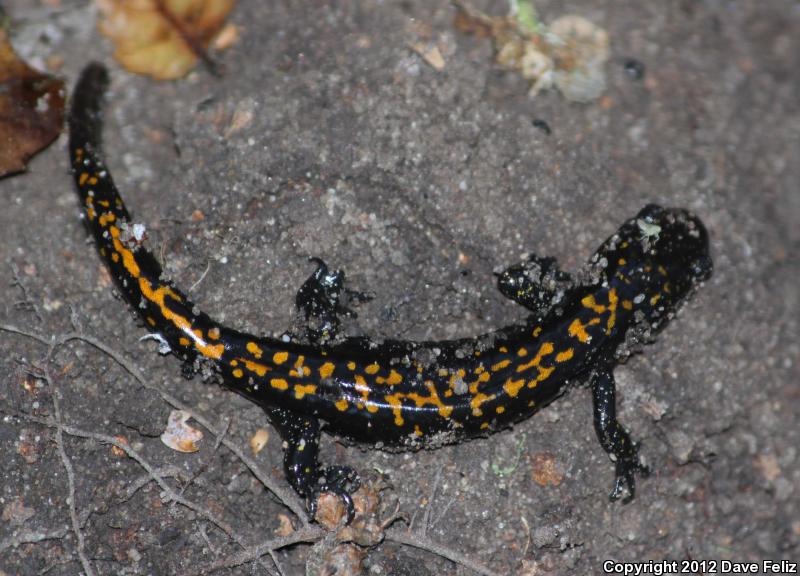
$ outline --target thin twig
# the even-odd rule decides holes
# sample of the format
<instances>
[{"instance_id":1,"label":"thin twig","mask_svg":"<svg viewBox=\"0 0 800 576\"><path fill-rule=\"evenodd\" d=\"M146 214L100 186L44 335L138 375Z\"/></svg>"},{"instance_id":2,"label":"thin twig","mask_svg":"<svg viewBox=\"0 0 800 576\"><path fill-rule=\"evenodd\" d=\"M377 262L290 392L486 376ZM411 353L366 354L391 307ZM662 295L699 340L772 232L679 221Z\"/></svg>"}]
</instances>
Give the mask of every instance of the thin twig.
<instances>
[{"instance_id":1,"label":"thin twig","mask_svg":"<svg viewBox=\"0 0 800 576\"><path fill-rule=\"evenodd\" d=\"M226 419L223 425L222 434L217 436L214 446L210 453L204 459L189 478L187 482L180 489L179 494L183 495L186 491L202 473L206 470L218 451L220 446L225 438L230 425L230 420Z\"/></svg>"},{"instance_id":2,"label":"thin twig","mask_svg":"<svg viewBox=\"0 0 800 576\"><path fill-rule=\"evenodd\" d=\"M211 261L209 260L205 269L200 278L189 287L187 291L190 295L198 285L203 281L210 269Z\"/></svg>"},{"instance_id":3,"label":"thin twig","mask_svg":"<svg viewBox=\"0 0 800 576\"><path fill-rule=\"evenodd\" d=\"M253 547L249 551L244 551L201 568L198 572L193 572L190 574L205 575L226 568L235 567L246 563L277 550L300 543L306 543L315 542L323 538L327 534L322 528L310 525L296 531L289 535L273 539Z\"/></svg>"},{"instance_id":4,"label":"thin twig","mask_svg":"<svg viewBox=\"0 0 800 576\"><path fill-rule=\"evenodd\" d=\"M175 408L187 412L201 425L216 436L225 435L207 419L194 411L159 386L148 381L144 377L134 364L115 350L99 340L77 332L70 332L49 340L36 334L25 331L12 325L0 325L0 330L16 334L33 339L54 349L72 340L77 340L85 343L108 355L121 366L142 386L159 394L163 400ZM243 462L260 483L297 516L304 527L310 526L305 509L295 493L280 486L269 476L263 472L255 462L245 454L243 450L233 442L226 438L221 443Z\"/></svg>"},{"instance_id":5,"label":"thin twig","mask_svg":"<svg viewBox=\"0 0 800 576\"><path fill-rule=\"evenodd\" d=\"M422 537L426 536L429 525L430 513L433 506L437 491L442 475L441 468L437 467L433 485L428 499L428 503L424 511L420 532Z\"/></svg>"},{"instance_id":6,"label":"thin twig","mask_svg":"<svg viewBox=\"0 0 800 576\"><path fill-rule=\"evenodd\" d=\"M275 550L271 548L268 553L280 575L281 576L286 576L279 561Z\"/></svg>"},{"instance_id":7,"label":"thin twig","mask_svg":"<svg viewBox=\"0 0 800 576\"><path fill-rule=\"evenodd\" d=\"M309 524L302 508L294 495L276 486L240 448L225 438L225 429L219 430L203 417L193 411L161 388L145 380L134 364L97 339L75 332L68 333L49 340L10 325L0 325L0 330L21 335L50 346L50 354L58 347L72 340L81 341L92 346L111 357L135 378L143 387L155 391L169 404L178 409L187 411L200 424L221 439L221 443L239 458L265 487L271 491L300 518L303 524L300 529L287 536L273 539L253 547L246 546L227 523L217 518L207 509L182 497L171 488L150 464L129 446L110 436L85 431L53 421L26 415L19 416L57 429L57 434L66 433L74 436L88 438L116 446L143 467L164 492L163 499L181 504L202 516L217 526L243 548L242 552L202 568L196 574L208 574L224 568L234 567L256 560L270 573L272 572L260 560L265 555L270 555L277 569L283 573L274 552L279 549L300 543L316 542L326 534L323 529ZM386 540L428 551L465 567L483 576L499 576L494 571L445 546L431 542L425 535L419 536L407 531L387 530ZM434 485L434 494L439 482L438 475ZM427 512L423 523L428 524ZM86 574L93 574L89 568Z\"/></svg>"},{"instance_id":8,"label":"thin twig","mask_svg":"<svg viewBox=\"0 0 800 576\"><path fill-rule=\"evenodd\" d=\"M63 424L57 397L57 392L46 369L41 374L53 391L53 398L56 420L43 419L23 414L18 416L56 429L56 440L68 475L70 495L70 515L78 541L78 553L87 576L95 576L83 550L84 542L75 507L74 472L64 449L62 433L92 439L115 446L139 464L159 486L163 490L162 500L178 503L202 516L217 526L245 551L249 551L249 547L230 525L218 518L206 508L185 498L174 491L147 461L134 449L111 436L85 431ZM50 360L58 347L73 339L84 341L107 353L116 360L141 382L145 382L134 366L99 342L76 333L68 333L48 341L42 337L12 326L0 325L0 331L6 331L29 337L49 346L46 360ZM258 555L253 556L269 575L273 573Z\"/></svg>"},{"instance_id":9,"label":"thin twig","mask_svg":"<svg viewBox=\"0 0 800 576\"><path fill-rule=\"evenodd\" d=\"M162 500L166 502L176 502L200 515L218 527L247 553L251 553L254 558L260 558L233 529L228 523L214 515L211 511L203 506L185 498L175 492L157 472L155 468L134 449L127 444L122 442L111 436L87 431L70 426L61 424L53 420L22 414L17 416L56 429L72 436L95 440L99 442L112 445L125 452L127 456L137 462L152 478L162 490ZM262 563L267 572L271 573L268 567Z\"/></svg>"},{"instance_id":10,"label":"thin twig","mask_svg":"<svg viewBox=\"0 0 800 576\"><path fill-rule=\"evenodd\" d=\"M47 540L62 539L68 533L68 528L65 527L60 529L42 532L34 530L22 529L14 533L4 540L0 541L0 554L9 549L15 548L23 544L36 543Z\"/></svg>"},{"instance_id":11,"label":"thin twig","mask_svg":"<svg viewBox=\"0 0 800 576\"><path fill-rule=\"evenodd\" d=\"M94 570L85 553L85 539L78 519L74 469L65 449L63 438L63 425L58 397L58 391L54 389L50 376L46 368L44 368L43 377L52 391L52 396L55 418L54 425L56 429L56 444L63 464L67 472L69 501L69 513L72 527L77 539L77 553L86 576L94 576Z\"/></svg>"},{"instance_id":12,"label":"thin twig","mask_svg":"<svg viewBox=\"0 0 800 576\"><path fill-rule=\"evenodd\" d=\"M214 556L218 556L219 552L216 548L212 543L206 532L205 525L199 525L199 531L202 537L206 543L208 547Z\"/></svg>"},{"instance_id":13,"label":"thin twig","mask_svg":"<svg viewBox=\"0 0 800 576\"><path fill-rule=\"evenodd\" d=\"M125 494L119 499L119 502L126 502L135 495L138 491L151 482L155 480L154 475L148 474L144 475L128 484ZM186 478L185 472L177 466L169 465L158 468L154 468L155 475L165 478L173 477L174 478Z\"/></svg>"},{"instance_id":14,"label":"thin twig","mask_svg":"<svg viewBox=\"0 0 800 576\"><path fill-rule=\"evenodd\" d=\"M14 303L14 308L24 311L30 310L33 311L38 321L41 323L43 319L36 304L29 297L27 288L20 277L18 267L13 261L10 266L12 271L12 280L11 285L16 286L21 290L23 299Z\"/></svg>"},{"instance_id":15,"label":"thin twig","mask_svg":"<svg viewBox=\"0 0 800 576\"><path fill-rule=\"evenodd\" d=\"M499 576L497 573L457 552L447 547L433 542L427 537L420 537L411 532L395 530L387 530L385 539L390 541L425 550L450 560L471 570L483 576Z\"/></svg>"}]
</instances>

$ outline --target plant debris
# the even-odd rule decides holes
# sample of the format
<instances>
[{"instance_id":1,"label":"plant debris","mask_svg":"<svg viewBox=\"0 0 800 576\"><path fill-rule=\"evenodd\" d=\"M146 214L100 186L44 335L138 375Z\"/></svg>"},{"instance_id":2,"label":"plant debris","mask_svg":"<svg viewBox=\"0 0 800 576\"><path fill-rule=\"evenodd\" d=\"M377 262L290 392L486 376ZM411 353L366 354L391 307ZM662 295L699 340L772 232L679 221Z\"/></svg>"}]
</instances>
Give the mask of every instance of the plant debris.
<instances>
[{"instance_id":1,"label":"plant debris","mask_svg":"<svg viewBox=\"0 0 800 576\"><path fill-rule=\"evenodd\" d=\"M235 4L235 0L96 0L102 17L98 24L100 31L112 40L115 46L114 58L129 71L162 80L180 78L189 72L200 60L209 61L206 55L206 49L224 25L225 19Z\"/></svg>"},{"instance_id":2,"label":"plant debris","mask_svg":"<svg viewBox=\"0 0 800 576\"><path fill-rule=\"evenodd\" d=\"M455 26L463 32L481 37L493 38L496 62L503 67L516 72L531 82L530 94L534 96L543 90L555 86L569 101L588 102L598 99L606 87L605 64L609 56L609 39L606 31L582 17L573 14L561 16L546 26L540 22L530 0L517 0L515 15L493 17L479 11L463 0L453 0L457 10Z\"/></svg>"},{"instance_id":3,"label":"plant debris","mask_svg":"<svg viewBox=\"0 0 800 576\"><path fill-rule=\"evenodd\" d=\"M29 66L16 55L4 29L0 28L0 177L24 170L28 159L49 145L61 133L63 122L65 97L63 81L37 71Z\"/></svg>"},{"instance_id":4,"label":"plant debris","mask_svg":"<svg viewBox=\"0 0 800 576\"><path fill-rule=\"evenodd\" d=\"M192 453L196 452L200 449L198 443L203 439L203 434L200 430L193 428L186 423L191 416L188 412L180 410L173 410L168 417L167 427L160 437L161 441L170 448L176 451L184 453Z\"/></svg>"}]
</instances>

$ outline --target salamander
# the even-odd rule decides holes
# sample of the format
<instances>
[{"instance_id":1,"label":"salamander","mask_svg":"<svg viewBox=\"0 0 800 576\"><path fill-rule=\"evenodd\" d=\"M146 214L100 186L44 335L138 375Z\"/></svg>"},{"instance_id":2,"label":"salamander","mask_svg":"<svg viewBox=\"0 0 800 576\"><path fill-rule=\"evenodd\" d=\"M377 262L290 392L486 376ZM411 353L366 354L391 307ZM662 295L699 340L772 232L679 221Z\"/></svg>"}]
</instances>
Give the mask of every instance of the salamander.
<instances>
[{"instance_id":1,"label":"salamander","mask_svg":"<svg viewBox=\"0 0 800 576\"><path fill-rule=\"evenodd\" d=\"M389 447L434 447L492 433L531 416L576 382L588 381L593 397L594 426L600 443L616 466L612 498L634 498L636 474L647 474L635 444L616 417L614 367L660 331L674 315L679 306L712 272L708 233L698 217L683 209L647 205L600 245L578 277L560 270L554 259L534 256L497 274L500 293L528 309L528 319L477 338L418 342L337 336L338 314L342 312L342 272L329 270L322 261L300 290L297 302L317 328L308 330L308 338L266 338L223 326L198 309L188 296L165 277L159 261L145 246L103 160L101 110L109 76L101 64L90 64L82 73L74 91L69 118L69 150L74 178L89 230L122 295L150 329L177 356L195 366L199 362L211 366L225 386L261 406L284 441L284 464L287 481L307 501L312 517L317 495L331 491L343 499L352 516L351 492L359 485L358 475L349 467L324 465L319 461L320 430L324 429L348 439Z\"/></svg>"}]
</instances>

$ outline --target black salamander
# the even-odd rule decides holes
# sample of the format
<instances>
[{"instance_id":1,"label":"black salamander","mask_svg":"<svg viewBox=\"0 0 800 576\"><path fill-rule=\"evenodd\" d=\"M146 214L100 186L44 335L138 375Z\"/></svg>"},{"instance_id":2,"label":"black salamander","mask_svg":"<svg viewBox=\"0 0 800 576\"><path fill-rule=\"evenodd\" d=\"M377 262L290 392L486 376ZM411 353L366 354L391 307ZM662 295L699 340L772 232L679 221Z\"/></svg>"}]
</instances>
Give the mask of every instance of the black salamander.
<instances>
[{"instance_id":1,"label":"black salamander","mask_svg":"<svg viewBox=\"0 0 800 576\"><path fill-rule=\"evenodd\" d=\"M602 446L616 464L616 481L610 498L634 497L635 474L648 471L639 461L636 446L616 417L614 367L639 342L646 342L670 320L679 304L712 272L707 232L699 219L685 210L648 205L598 248L580 281L559 270L554 259L534 257L499 274L500 292L529 309L528 321L477 338L435 342L373 341L362 338L338 339L334 337L341 305L342 273L329 271L323 262L300 290L297 302L320 328L307 330L312 343L255 336L220 325L197 308L182 291L165 278L158 260L140 243L126 207L103 161L101 105L108 81L106 69L94 63L84 70L74 92L69 119L71 164L88 226L123 295L151 331L160 335L175 355L191 363L209 362L227 387L261 406L285 442L284 466L289 483L308 501L313 515L317 494L330 491L342 497L352 515L351 493L358 485L358 476L347 466L322 466L318 459L320 427L346 438L385 446L432 447L494 432L528 417L562 393L570 382L588 380L593 391L595 428Z\"/></svg>"}]
</instances>

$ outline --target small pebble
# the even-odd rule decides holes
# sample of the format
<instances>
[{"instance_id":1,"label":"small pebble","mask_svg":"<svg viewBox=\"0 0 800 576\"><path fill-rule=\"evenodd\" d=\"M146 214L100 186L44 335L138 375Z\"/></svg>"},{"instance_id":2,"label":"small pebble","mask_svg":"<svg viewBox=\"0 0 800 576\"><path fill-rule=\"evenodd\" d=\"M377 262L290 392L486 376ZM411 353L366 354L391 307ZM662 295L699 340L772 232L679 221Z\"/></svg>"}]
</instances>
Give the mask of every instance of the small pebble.
<instances>
[{"instance_id":1,"label":"small pebble","mask_svg":"<svg viewBox=\"0 0 800 576\"><path fill-rule=\"evenodd\" d=\"M645 65L641 61L631 58L625 60L624 65L623 63L624 70L629 77L635 80L640 80L644 78L645 74Z\"/></svg>"},{"instance_id":2,"label":"small pebble","mask_svg":"<svg viewBox=\"0 0 800 576\"><path fill-rule=\"evenodd\" d=\"M547 135L551 135L551 129L549 125L546 121L537 118L532 121L532 125L543 132Z\"/></svg>"}]
</instances>

